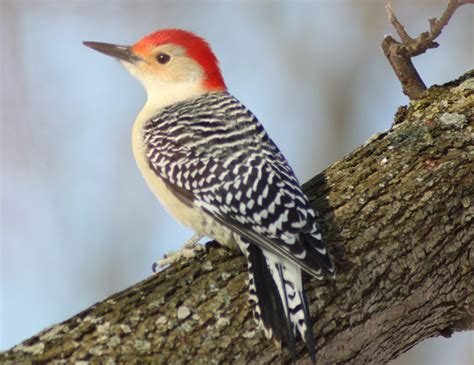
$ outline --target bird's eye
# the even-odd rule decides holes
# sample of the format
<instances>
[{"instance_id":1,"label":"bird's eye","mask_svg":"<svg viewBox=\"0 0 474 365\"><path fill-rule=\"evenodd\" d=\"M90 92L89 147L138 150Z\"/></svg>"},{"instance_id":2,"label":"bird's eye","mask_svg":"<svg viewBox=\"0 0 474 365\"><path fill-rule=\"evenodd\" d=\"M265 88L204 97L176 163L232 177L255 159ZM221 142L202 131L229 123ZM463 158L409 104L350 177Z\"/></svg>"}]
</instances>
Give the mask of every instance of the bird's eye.
<instances>
[{"instance_id":1,"label":"bird's eye","mask_svg":"<svg viewBox=\"0 0 474 365\"><path fill-rule=\"evenodd\" d=\"M164 64L168 63L171 58L170 55L169 55L165 53L159 53L156 58L157 58L158 63L163 64Z\"/></svg>"}]
</instances>

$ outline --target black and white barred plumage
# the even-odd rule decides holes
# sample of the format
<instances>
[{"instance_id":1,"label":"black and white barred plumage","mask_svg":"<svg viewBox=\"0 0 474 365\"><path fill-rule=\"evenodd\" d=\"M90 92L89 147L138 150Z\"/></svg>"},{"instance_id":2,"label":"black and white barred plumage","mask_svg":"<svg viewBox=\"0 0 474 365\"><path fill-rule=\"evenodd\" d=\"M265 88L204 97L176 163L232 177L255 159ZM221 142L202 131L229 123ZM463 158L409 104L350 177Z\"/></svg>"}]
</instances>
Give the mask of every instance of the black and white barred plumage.
<instances>
[{"instance_id":1,"label":"black and white barred plumage","mask_svg":"<svg viewBox=\"0 0 474 365\"><path fill-rule=\"evenodd\" d=\"M227 91L207 93L197 97L165 107L153 118L144 124L144 137L146 154L150 168L183 203L190 207L201 209L212 222L195 222L192 227L199 233L218 239L222 237L231 237L248 258L249 271L250 300L255 306L255 317L264 328L268 336L287 343L291 352L295 351L295 335L298 331L307 344L310 354L314 357L312 331L307 300L303 290L300 268L319 278L326 273L333 274L333 269L315 222L315 214L286 160L253 114ZM231 234L224 235L216 233L216 225Z\"/></svg>"},{"instance_id":2,"label":"black and white barred plumage","mask_svg":"<svg viewBox=\"0 0 474 365\"><path fill-rule=\"evenodd\" d=\"M332 266L315 222L315 212L311 209L296 177L283 156L251 112L228 92L215 55L207 41L191 32L180 29L164 29L150 33L132 46L123 46L97 42L84 42L86 46L119 60L126 69L141 82L147 92L147 101L134 123L132 134L133 153L138 166L147 184L166 209L181 223L193 229L201 236L206 235L229 247L239 247L248 259L250 300L258 323L262 325L266 335L286 344L295 359L295 337L298 333L304 340L311 357L315 361L314 342L308 304L302 282L301 269L318 278L325 274L333 274Z\"/></svg>"}]
</instances>

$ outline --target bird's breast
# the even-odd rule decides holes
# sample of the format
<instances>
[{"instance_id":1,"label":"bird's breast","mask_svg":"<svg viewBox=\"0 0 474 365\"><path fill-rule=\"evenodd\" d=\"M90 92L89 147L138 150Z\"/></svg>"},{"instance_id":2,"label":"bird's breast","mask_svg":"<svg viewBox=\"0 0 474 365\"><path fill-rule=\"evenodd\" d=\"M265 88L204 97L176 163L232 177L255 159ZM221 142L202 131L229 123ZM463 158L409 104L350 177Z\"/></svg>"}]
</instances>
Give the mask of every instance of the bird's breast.
<instances>
[{"instance_id":1,"label":"bird's breast","mask_svg":"<svg viewBox=\"0 0 474 365\"><path fill-rule=\"evenodd\" d=\"M139 115L134 125L132 132L132 147L134 156L139 169L149 188L159 200L162 205L172 217L185 226L192 229L201 235L211 237L216 240L221 244L231 248L235 248L236 243L232 232L218 223L215 219L193 204L186 204L179 198L168 188L162 178L157 175L150 166L146 153L146 148L144 140L144 124L148 119L144 120Z\"/></svg>"}]
</instances>

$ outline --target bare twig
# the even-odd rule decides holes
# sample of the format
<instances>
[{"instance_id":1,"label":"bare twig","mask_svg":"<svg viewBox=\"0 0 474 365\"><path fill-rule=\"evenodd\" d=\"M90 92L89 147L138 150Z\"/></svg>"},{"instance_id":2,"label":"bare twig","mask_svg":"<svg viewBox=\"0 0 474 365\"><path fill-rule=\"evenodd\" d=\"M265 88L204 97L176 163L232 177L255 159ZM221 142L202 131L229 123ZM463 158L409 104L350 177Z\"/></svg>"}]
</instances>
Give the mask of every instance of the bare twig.
<instances>
[{"instance_id":1,"label":"bare twig","mask_svg":"<svg viewBox=\"0 0 474 365\"><path fill-rule=\"evenodd\" d=\"M413 40L414 39L410 37L406 31L404 27L398 20L394 13L390 2L386 5L386 9L388 17L393 27L396 29L397 33L402 41L403 42L412 42Z\"/></svg>"},{"instance_id":2,"label":"bare twig","mask_svg":"<svg viewBox=\"0 0 474 365\"><path fill-rule=\"evenodd\" d=\"M441 33L443 29L448 23L457 8L465 4L474 3L474 0L450 0L445 11L439 19L433 18L429 19L430 31L421 33L418 37L414 38L410 37L404 27L397 18L390 3L388 3L386 7L388 18L400 38L401 42L396 41L393 37L389 36L385 37L382 43L382 48L384 52L402 85L403 91L411 100L416 97L427 88L411 62L411 58L426 52L427 49L439 47L438 43L434 41Z\"/></svg>"},{"instance_id":3,"label":"bare twig","mask_svg":"<svg viewBox=\"0 0 474 365\"><path fill-rule=\"evenodd\" d=\"M450 0L447 8L439 20L437 20L434 18L429 20L432 25L430 31L430 35L434 38L438 37L441 32L444 26L446 26L456 9L461 6L469 3L474 5L474 0ZM433 20L433 25L431 22Z\"/></svg>"}]
</instances>

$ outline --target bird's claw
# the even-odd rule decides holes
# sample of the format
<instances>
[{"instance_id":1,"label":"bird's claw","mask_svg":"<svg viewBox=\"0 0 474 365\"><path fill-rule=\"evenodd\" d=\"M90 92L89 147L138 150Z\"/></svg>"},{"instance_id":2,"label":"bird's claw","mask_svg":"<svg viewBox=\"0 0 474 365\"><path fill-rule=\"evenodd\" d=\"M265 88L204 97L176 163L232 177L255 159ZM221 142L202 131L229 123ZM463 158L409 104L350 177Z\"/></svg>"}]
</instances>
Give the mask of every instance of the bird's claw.
<instances>
[{"instance_id":1,"label":"bird's claw","mask_svg":"<svg viewBox=\"0 0 474 365\"><path fill-rule=\"evenodd\" d=\"M183 247L177 251L171 251L164 255L164 257L160 259L153 263L152 268L153 272L155 273L160 271L169 265L175 264L176 263L183 258L187 259L191 258L195 256L200 252L204 251L205 247L197 243L203 236L198 235L194 235L191 239L187 241Z\"/></svg>"}]
</instances>

